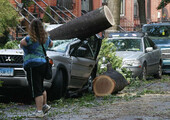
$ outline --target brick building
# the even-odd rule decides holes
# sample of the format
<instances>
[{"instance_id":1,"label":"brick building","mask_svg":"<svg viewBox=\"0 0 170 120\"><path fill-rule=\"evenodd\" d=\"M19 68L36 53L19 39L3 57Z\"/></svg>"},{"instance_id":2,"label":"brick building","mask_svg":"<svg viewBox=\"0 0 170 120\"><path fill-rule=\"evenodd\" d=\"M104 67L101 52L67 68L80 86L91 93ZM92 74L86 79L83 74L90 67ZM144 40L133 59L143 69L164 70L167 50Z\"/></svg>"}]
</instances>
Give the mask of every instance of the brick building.
<instances>
[{"instance_id":1,"label":"brick building","mask_svg":"<svg viewBox=\"0 0 170 120\"><path fill-rule=\"evenodd\" d=\"M27 8L29 12L33 13L33 15L37 14L36 17L38 17L43 18L44 14L44 10L46 9L47 5L54 9L58 15L57 16L52 13L52 17L58 21L63 22L64 19L67 22L69 19L66 17L71 17L73 18L78 17L87 12L98 8L105 4L107 4L107 0L31 0L29 1L34 1L36 2ZM126 30L131 30L127 28L132 28L137 26L140 24L139 20L139 16L137 0L121 0L121 12L120 14L121 18L120 22L120 26ZM159 4L162 1L160 0L146 0L146 18L148 23L151 22L156 22L166 20L170 20L170 4L167 5L164 9L160 10L158 10L156 9ZM21 3L24 1L22 0L9 0L15 7L17 6L16 1L19 3ZM69 16L67 16L63 14L67 14ZM63 19L60 18L62 17Z\"/></svg>"}]
</instances>

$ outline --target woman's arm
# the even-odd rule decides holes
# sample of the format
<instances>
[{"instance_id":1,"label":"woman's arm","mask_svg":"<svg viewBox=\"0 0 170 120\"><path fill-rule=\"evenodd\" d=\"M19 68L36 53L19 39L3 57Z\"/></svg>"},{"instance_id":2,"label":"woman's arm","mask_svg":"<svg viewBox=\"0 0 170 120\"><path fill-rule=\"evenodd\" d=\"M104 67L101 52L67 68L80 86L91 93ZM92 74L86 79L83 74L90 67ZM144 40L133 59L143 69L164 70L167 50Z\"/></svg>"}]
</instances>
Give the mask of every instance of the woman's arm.
<instances>
[{"instance_id":1,"label":"woman's arm","mask_svg":"<svg viewBox=\"0 0 170 120\"><path fill-rule=\"evenodd\" d=\"M49 47L52 47L53 46L53 42L52 39L49 45Z\"/></svg>"},{"instance_id":2,"label":"woman's arm","mask_svg":"<svg viewBox=\"0 0 170 120\"><path fill-rule=\"evenodd\" d=\"M27 43L25 39L27 37L23 38L20 42L20 46L22 49L23 46L27 46Z\"/></svg>"}]
</instances>

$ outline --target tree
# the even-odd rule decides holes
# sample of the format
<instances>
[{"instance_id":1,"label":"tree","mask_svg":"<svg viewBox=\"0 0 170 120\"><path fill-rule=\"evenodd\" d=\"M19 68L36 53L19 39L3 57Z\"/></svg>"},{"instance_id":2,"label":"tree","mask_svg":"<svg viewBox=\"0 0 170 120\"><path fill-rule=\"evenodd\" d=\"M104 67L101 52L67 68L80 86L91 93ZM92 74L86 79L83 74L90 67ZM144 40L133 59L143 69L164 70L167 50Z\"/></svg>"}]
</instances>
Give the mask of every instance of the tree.
<instances>
[{"instance_id":1,"label":"tree","mask_svg":"<svg viewBox=\"0 0 170 120\"><path fill-rule=\"evenodd\" d=\"M139 7L139 15L141 27L142 25L148 23L146 22L146 18L145 5L145 0L137 0Z\"/></svg>"},{"instance_id":2,"label":"tree","mask_svg":"<svg viewBox=\"0 0 170 120\"><path fill-rule=\"evenodd\" d=\"M18 13L11 7L11 5L8 0L0 0L0 43L5 44L7 41L8 37L7 37L9 33L9 29L7 28L11 27L15 27L18 23L18 20L16 20L20 17L18 17Z\"/></svg>"},{"instance_id":3,"label":"tree","mask_svg":"<svg viewBox=\"0 0 170 120\"><path fill-rule=\"evenodd\" d=\"M163 8L168 4L170 3L170 0L162 0L158 6L157 8L158 10Z\"/></svg>"},{"instance_id":4,"label":"tree","mask_svg":"<svg viewBox=\"0 0 170 120\"><path fill-rule=\"evenodd\" d=\"M118 31L119 30L120 20L120 12L121 4L121 0L108 0L108 7L110 10L113 16L114 22L115 20L115 25L111 28L109 29L113 31Z\"/></svg>"},{"instance_id":5,"label":"tree","mask_svg":"<svg viewBox=\"0 0 170 120\"><path fill-rule=\"evenodd\" d=\"M107 67L106 66L103 68L101 67L102 65L111 64L112 67L115 71L118 67L120 69L122 65L122 58L120 58L117 56L116 55L115 50L116 52L116 48L113 43L109 42L108 43L108 39L104 39L102 40L102 44L98 57L98 71L97 69L98 74L102 74L107 71Z\"/></svg>"},{"instance_id":6,"label":"tree","mask_svg":"<svg viewBox=\"0 0 170 120\"><path fill-rule=\"evenodd\" d=\"M51 18L47 15L45 14L43 18L43 22L50 23ZM51 11L49 6L46 7L46 12L50 14L51 16Z\"/></svg>"},{"instance_id":7,"label":"tree","mask_svg":"<svg viewBox=\"0 0 170 120\"><path fill-rule=\"evenodd\" d=\"M23 6L23 7L27 8L33 4L33 1L31 0L22 0Z\"/></svg>"}]
</instances>

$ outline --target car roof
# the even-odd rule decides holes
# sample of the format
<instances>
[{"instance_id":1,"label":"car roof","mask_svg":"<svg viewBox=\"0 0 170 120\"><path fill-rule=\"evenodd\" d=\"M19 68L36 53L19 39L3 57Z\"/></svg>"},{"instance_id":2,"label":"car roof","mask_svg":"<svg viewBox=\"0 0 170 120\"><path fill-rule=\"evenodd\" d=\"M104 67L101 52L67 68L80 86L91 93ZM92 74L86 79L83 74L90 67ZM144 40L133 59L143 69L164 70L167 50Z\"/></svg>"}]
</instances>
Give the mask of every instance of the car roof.
<instances>
[{"instance_id":1,"label":"car roof","mask_svg":"<svg viewBox=\"0 0 170 120\"><path fill-rule=\"evenodd\" d=\"M170 22L166 22L164 23L156 23L144 24L143 27L148 26L170 26Z\"/></svg>"},{"instance_id":2,"label":"car roof","mask_svg":"<svg viewBox=\"0 0 170 120\"><path fill-rule=\"evenodd\" d=\"M144 33L140 32L117 32L119 33L113 32L115 33L109 33L108 37L111 38L115 38L118 37L116 38L123 37L143 37L146 35Z\"/></svg>"},{"instance_id":3,"label":"car roof","mask_svg":"<svg viewBox=\"0 0 170 120\"><path fill-rule=\"evenodd\" d=\"M62 25L63 24L44 24L46 32L47 31L48 32Z\"/></svg>"}]
</instances>

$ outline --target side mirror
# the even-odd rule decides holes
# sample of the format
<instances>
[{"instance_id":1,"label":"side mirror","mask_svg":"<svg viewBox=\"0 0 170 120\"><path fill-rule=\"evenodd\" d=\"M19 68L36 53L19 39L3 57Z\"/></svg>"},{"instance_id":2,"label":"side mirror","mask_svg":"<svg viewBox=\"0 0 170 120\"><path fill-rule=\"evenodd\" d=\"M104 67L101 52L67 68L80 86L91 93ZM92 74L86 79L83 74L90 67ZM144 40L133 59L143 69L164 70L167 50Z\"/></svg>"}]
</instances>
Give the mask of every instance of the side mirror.
<instances>
[{"instance_id":1,"label":"side mirror","mask_svg":"<svg viewBox=\"0 0 170 120\"><path fill-rule=\"evenodd\" d=\"M146 52L152 52L153 51L153 47L147 47L146 50Z\"/></svg>"}]
</instances>

